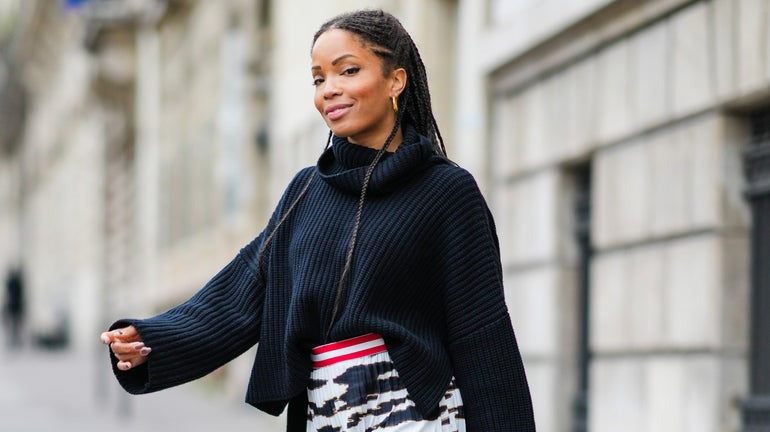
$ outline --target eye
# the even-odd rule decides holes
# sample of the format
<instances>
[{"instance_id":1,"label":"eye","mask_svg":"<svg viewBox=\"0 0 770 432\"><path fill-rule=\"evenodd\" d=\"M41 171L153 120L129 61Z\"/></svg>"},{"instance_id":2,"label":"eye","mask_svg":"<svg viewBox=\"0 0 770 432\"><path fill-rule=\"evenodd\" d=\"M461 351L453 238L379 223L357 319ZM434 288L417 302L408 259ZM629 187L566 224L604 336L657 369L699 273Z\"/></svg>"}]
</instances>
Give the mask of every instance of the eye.
<instances>
[{"instance_id":1,"label":"eye","mask_svg":"<svg viewBox=\"0 0 770 432\"><path fill-rule=\"evenodd\" d=\"M324 81L323 78L319 77L314 77L312 83L313 86L317 86L321 84Z\"/></svg>"},{"instance_id":2,"label":"eye","mask_svg":"<svg viewBox=\"0 0 770 432\"><path fill-rule=\"evenodd\" d=\"M361 69L358 67L350 67L343 70L343 75L353 75L357 73Z\"/></svg>"}]
</instances>

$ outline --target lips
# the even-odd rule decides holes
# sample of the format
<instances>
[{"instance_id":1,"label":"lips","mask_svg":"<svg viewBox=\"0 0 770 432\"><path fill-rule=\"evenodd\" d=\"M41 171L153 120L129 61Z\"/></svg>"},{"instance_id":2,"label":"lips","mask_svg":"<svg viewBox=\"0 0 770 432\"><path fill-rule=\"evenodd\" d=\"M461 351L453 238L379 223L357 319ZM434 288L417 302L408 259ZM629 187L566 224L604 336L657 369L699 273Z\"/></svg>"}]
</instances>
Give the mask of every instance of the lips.
<instances>
[{"instance_id":1,"label":"lips","mask_svg":"<svg viewBox=\"0 0 770 432\"><path fill-rule=\"evenodd\" d=\"M336 120L340 118L346 114L350 109L350 105L334 105L327 107L325 111L327 116L331 120Z\"/></svg>"}]
</instances>

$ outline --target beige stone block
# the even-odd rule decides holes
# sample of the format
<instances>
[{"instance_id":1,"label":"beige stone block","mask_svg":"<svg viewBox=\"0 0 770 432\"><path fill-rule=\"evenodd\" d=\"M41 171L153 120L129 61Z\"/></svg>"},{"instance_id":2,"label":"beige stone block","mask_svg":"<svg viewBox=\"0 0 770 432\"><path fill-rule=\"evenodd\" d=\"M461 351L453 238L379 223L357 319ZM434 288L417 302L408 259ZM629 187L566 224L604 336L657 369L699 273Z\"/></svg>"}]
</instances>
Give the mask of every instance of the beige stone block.
<instances>
[{"instance_id":1,"label":"beige stone block","mask_svg":"<svg viewBox=\"0 0 770 432\"><path fill-rule=\"evenodd\" d=\"M716 422L720 410L718 405L722 376L719 366L719 359L712 356L700 356L691 358L681 357L665 357L653 358L645 365L646 373L645 391L648 409L646 430L653 431L669 430L699 432L717 431Z\"/></svg>"},{"instance_id":2,"label":"beige stone block","mask_svg":"<svg viewBox=\"0 0 770 432\"><path fill-rule=\"evenodd\" d=\"M651 155L650 190L651 234L655 236L669 235L689 230L706 229L722 226L746 226L748 219L746 204L742 196L743 181L741 150L746 130L742 122L721 116L709 114L652 134L645 139Z\"/></svg>"},{"instance_id":3,"label":"beige stone block","mask_svg":"<svg viewBox=\"0 0 770 432\"><path fill-rule=\"evenodd\" d=\"M619 183L617 200L618 206L610 209L618 220L617 227L619 228L616 239L621 242L629 242L645 237L649 231L649 220L650 198L649 183L650 171L649 150L644 146L642 141L633 141L623 146L618 152L617 166L621 175L613 180Z\"/></svg>"},{"instance_id":4,"label":"beige stone block","mask_svg":"<svg viewBox=\"0 0 770 432\"><path fill-rule=\"evenodd\" d=\"M518 94L511 99L508 106L509 110L510 132L511 139L509 153L508 157L509 165L507 172L512 175L523 171L522 149L524 148L525 139L523 135L526 129L524 110L524 100L522 94Z\"/></svg>"},{"instance_id":5,"label":"beige stone block","mask_svg":"<svg viewBox=\"0 0 770 432\"><path fill-rule=\"evenodd\" d=\"M620 251L596 256L592 263L590 307L591 312L590 321L590 340L592 348L595 352L624 350L628 348L630 339L630 331L628 287L626 286L628 267L628 261L625 252Z\"/></svg>"},{"instance_id":6,"label":"beige stone block","mask_svg":"<svg viewBox=\"0 0 770 432\"><path fill-rule=\"evenodd\" d=\"M744 368L739 360L706 354L700 355L681 355L672 354L644 357L598 358L591 367L591 393L590 416L591 431L684 431L689 432L737 430L728 426L736 424L736 409L730 406L743 387Z\"/></svg>"},{"instance_id":7,"label":"beige stone block","mask_svg":"<svg viewBox=\"0 0 770 432\"><path fill-rule=\"evenodd\" d=\"M599 110L597 138L602 144L618 139L621 135L628 133L633 123L632 102L632 71L630 67L631 59L628 40L621 40L609 46L598 53L598 78L601 85L598 89L598 104Z\"/></svg>"},{"instance_id":8,"label":"beige stone block","mask_svg":"<svg viewBox=\"0 0 770 432\"><path fill-rule=\"evenodd\" d=\"M644 389L645 378L642 360L638 359L621 358L611 359L598 358L591 364L590 383L589 423L591 431L600 432L646 432L650 430L645 428L647 398Z\"/></svg>"},{"instance_id":9,"label":"beige stone block","mask_svg":"<svg viewBox=\"0 0 770 432\"><path fill-rule=\"evenodd\" d=\"M770 6L766 0L737 0L736 5L738 12L737 43L738 51L737 63L738 67L737 80L738 87L741 93L746 93L756 90L767 83L768 41L768 34L767 17Z\"/></svg>"},{"instance_id":10,"label":"beige stone block","mask_svg":"<svg viewBox=\"0 0 770 432\"><path fill-rule=\"evenodd\" d=\"M567 143L572 132L569 128L572 124L569 118L570 113L569 106L570 102L569 99L570 95L569 91L570 81L564 70L546 79L544 83L545 88L546 106L547 118L551 119L547 124L545 135L545 160L550 161L557 158L562 158L569 155Z\"/></svg>"},{"instance_id":11,"label":"beige stone block","mask_svg":"<svg viewBox=\"0 0 770 432\"><path fill-rule=\"evenodd\" d=\"M743 154L750 139L751 126L745 117L723 117L720 134L723 145L720 164L721 168L721 180L718 184L722 187L719 202L720 208L721 222L723 226L747 230L750 225L750 207L743 194L746 184L744 169Z\"/></svg>"},{"instance_id":12,"label":"beige stone block","mask_svg":"<svg viewBox=\"0 0 770 432\"><path fill-rule=\"evenodd\" d=\"M721 307L720 322L721 328L720 337L722 346L741 352L745 352L749 345L750 293L750 238L746 235L744 236L726 237L721 240L721 277L719 281L721 285Z\"/></svg>"},{"instance_id":13,"label":"beige stone block","mask_svg":"<svg viewBox=\"0 0 770 432\"><path fill-rule=\"evenodd\" d=\"M514 157L516 148L520 141L515 132L520 129L517 124L517 117L514 115L515 111L514 106L517 102L516 98L504 96L497 96L492 103L492 127L491 136L493 156L492 161L493 173L494 177L501 180L515 172L516 168L516 162Z\"/></svg>"},{"instance_id":14,"label":"beige stone block","mask_svg":"<svg viewBox=\"0 0 770 432\"><path fill-rule=\"evenodd\" d=\"M744 399L749 387L748 382L748 365L746 359L742 354L724 358L720 363L722 377L721 381L722 389L720 393L719 407L722 407L722 415L719 416L716 423L719 431L737 431L741 429L742 419L742 406L740 402Z\"/></svg>"},{"instance_id":15,"label":"beige stone block","mask_svg":"<svg viewBox=\"0 0 770 432\"><path fill-rule=\"evenodd\" d=\"M632 141L600 153L597 157L597 168L594 183L598 187L592 204L596 214L596 220L592 222L592 227L596 229L596 245L602 246L633 241L644 237L650 232L650 221L649 214L651 210L650 179L650 152L643 141Z\"/></svg>"},{"instance_id":16,"label":"beige stone block","mask_svg":"<svg viewBox=\"0 0 770 432\"><path fill-rule=\"evenodd\" d=\"M643 390L645 395L645 401L650 403L646 406L645 419L645 429L650 431L659 430L681 431L683 425L682 416L684 407L682 398L685 386L683 372L680 362L669 358L653 358L644 363L645 379Z\"/></svg>"},{"instance_id":17,"label":"beige stone block","mask_svg":"<svg viewBox=\"0 0 770 432\"><path fill-rule=\"evenodd\" d=\"M490 202L490 206L495 222L500 248L501 261L504 266L509 265L513 260L513 243L515 238L514 233L514 197L512 185L502 182L493 188L493 198Z\"/></svg>"},{"instance_id":18,"label":"beige stone block","mask_svg":"<svg viewBox=\"0 0 770 432\"><path fill-rule=\"evenodd\" d=\"M631 40L633 78L633 95L631 99L634 104L633 114L639 127L650 126L665 119L671 112L669 85L669 77L668 73L670 58L669 54L670 40L668 21L662 21L652 26L643 30Z\"/></svg>"},{"instance_id":19,"label":"beige stone block","mask_svg":"<svg viewBox=\"0 0 770 432\"><path fill-rule=\"evenodd\" d=\"M686 141L677 139L676 135L670 130L665 130L649 136L647 143L651 156L651 166L650 177L652 198L651 203L651 228L650 233L655 236L661 236L683 230L686 226L689 212L690 192L687 186L688 181L692 176L689 163L693 155L688 150Z\"/></svg>"},{"instance_id":20,"label":"beige stone block","mask_svg":"<svg viewBox=\"0 0 770 432\"><path fill-rule=\"evenodd\" d=\"M659 245L652 245L633 249L627 253L626 264L625 281L622 285L627 292L626 296L628 315L624 318L629 321L628 345L636 349L644 350L660 347L665 340L666 336L665 324L667 320L665 305L665 296L664 271L666 264Z\"/></svg>"},{"instance_id":21,"label":"beige stone block","mask_svg":"<svg viewBox=\"0 0 770 432\"><path fill-rule=\"evenodd\" d=\"M613 240L613 234L616 230L617 222L612 216L612 209L619 205L617 200L619 184L616 180L619 175L616 164L614 164L613 150L606 150L598 153L594 159L593 166L593 177L592 184L593 190L591 207L592 211L591 223L592 241L596 247L603 248Z\"/></svg>"},{"instance_id":22,"label":"beige stone block","mask_svg":"<svg viewBox=\"0 0 770 432\"><path fill-rule=\"evenodd\" d=\"M543 82L538 82L525 90L521 97L521 139L517 156L521 169L528 169L541 165L545 162L547 153L546 131L554 119L549 118L546 107L546 97L545 86Z\"/></svg>"},{"instance_id":23,"label":"beige stone block","mask_svg":"<svg viewBox=\"0 0 770 432\"><path fill-rule=\"evenodd\" d=\"M770 6L766 5L765 14L765 83L770 82L770 41L770 23Z\"/></svg>"},{"instance_id":24,"label":"beige stone block","mask_svg":"<svg viewBox=\"0 0 770 432\"><path fill-rule=\"evenodd\" d=\"M536 425L538 431L551 431L556 432L559 418L563 413L559 411L557 401L558 396L555 391L557 383L557 369L554 363L549 361L529 361L525 356L524 363L531 395Z\"/></svg>"},{"instance_id":25,"label":"beige stone block","mask_svg":"<svg viewBox=\"0 0 770 432\"><path fill-rule=\"evenodd\" d=\"M507 207L503 207L503 213L507 219L504 223L510 224L509 228L503 229L504 236L500 238L501 243L506 243L501 249L501 257L505 265L548 261L554 259L556 255L558 184L558 172L554 169L518 179L515 183L503 187L508 190L500 192L496 201L507 200Z\"/></svg>"},{"instance_id":26,"label":"beige stone block","mask_svg":"<svg viewBox=\"0 0 770 432\"><path fill-rule=\"evenodd\" d=\"M596 353L630 350L644 350L670 347L705 348L728 348L744 349L746 342L747 278L747 245L744 237L725 239L715 235L702 235L625 250L619 250L597 255L593 262L591 288L591 344Z\"/></svg>"},{"instance_id":27,"label":"beige stone block","mask_svg":"<svg viewBox=\"0 0 770 432\"><path fill-rule=\"evenodd\" d=\"M665 270L666 274L664 285L667 342L672 346L698 348L719 346L721 339L721 319L722 315L720 306L722 299L721 259L719 239L713 235L704 235L696 237L686 238L670 243L663 252L667 266Z\"/></svg>"},{"instance_id":28,"label":"beige stone block","mask_svg":"<svg viewBox=\"0 0 770 432\"><path fill-rule=\"evenodd\" d=\"M715 90L710 80L710 74L705 72L711 70L712 61L709 57L709 39L707 23L708 19L706 3L696 3L671 17L672 81L672 107L674 115L681 115L701 109L715 101Z\"/></svg>"},{"instance_id":29,"label":"beige stone block","mask_svg":"<svg viewBox=\"0 0 770 432\"><path fill-rule=\"evenodd\" d=\"M576 155L585 152L595 141L597 127L598 111L598 89L599 83L597 75L598 60L594 55L569 67L565 73L569 82L569 87L567 101L568 109L567 120L570 124L567 128L569 132L568 140L569 154Z\"/></svg>"},{"instance_id":30,"label":"beige stone block","mask_svg":"<svg viewBox=\"0 0 770 432\"><path fill-rule=\"evenodd\" d=\"M707 4L710 16L714 19L710 22L709 29L714 41L714 59L713 63L715 68L716 92L718 99L723 100L733 96L736 90L736 73L737 65L735 60L736 56L735 47L737 2L733 0L713 0Z\"/></svg>"},{"instance_id":31,"label":"beige stone block","mask_svg":"<svg viewBox=\"0 0 770 432\"><path fill-rule=\"evenodd\" d=\"M682 161L689 165L690 178L683 180L689 183L685 187L690 191L689 196L690 205L688 209L687 222L688 229L708 228L718 226L722 221L722 215L720 211L720 197L724 192L723 180L726 174L723 170L723 162L725 148L722 118L717 116L709 116L686 125L679 131L677 138L685 152L689 154L689 159Z\"/></svg>"},{"instance_id":32,"label":"beige stone block","mask_svg":"<svg viewBox=\"0 0 770 432\"><path fill-rule=\"evenodd\" d=\"M506 301L516 333L519 346L523 356L542 358L555 358L560 348L558 329L560 312L559 311L558 270L554 267L542 267L534 269L505 275L505 291Z\"/></svg>"}]
</instances>

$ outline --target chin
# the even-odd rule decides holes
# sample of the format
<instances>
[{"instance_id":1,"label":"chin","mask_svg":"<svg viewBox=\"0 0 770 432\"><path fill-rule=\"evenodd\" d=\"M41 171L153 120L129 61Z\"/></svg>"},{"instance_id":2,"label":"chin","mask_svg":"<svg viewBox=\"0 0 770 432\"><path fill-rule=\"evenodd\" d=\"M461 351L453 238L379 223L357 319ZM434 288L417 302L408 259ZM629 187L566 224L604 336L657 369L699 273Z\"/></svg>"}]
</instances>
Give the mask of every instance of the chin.
<instances>
[{"instance_id":1,"label":"chin","mask_svg":"<svg viewBox=\"0 0 770 432\"><path fill-rule=\"evenodd\" d=\"M335 136L340 137L348 138L352 135L353 135L349 129L336 127L330 127L330 128Z\"/></svg>"}]
</instances>

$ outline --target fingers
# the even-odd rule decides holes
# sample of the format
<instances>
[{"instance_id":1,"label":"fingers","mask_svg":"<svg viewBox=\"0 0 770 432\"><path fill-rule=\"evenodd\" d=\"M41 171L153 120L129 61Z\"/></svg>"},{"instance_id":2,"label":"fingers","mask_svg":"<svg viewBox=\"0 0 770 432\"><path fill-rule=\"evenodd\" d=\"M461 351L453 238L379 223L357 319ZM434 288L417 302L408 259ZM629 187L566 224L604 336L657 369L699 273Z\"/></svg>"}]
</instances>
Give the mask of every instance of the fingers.
<instances>
[{"instance_id":1,"label":"fingers","mask_svg":"<svg viewBox=\"0 0 770 432\"><path fill-rule=\"evenodd\" d=\"M137 357L130 357L123 360L118 361L117 365L118 369L125 371L138 366L146 362L148 358L139 356Z\"/></svg>"},{"instance_id":2,"label":"fingers","mask_svg":"<svg viewBox=\"0 0 770 432\"><path fill-rule=\"evenodd\" d=\"M139 357L147 357L151 353L152 349L141 342L131 343L113 342L110 346L113 353L121 360L128 358Z\"/></svg>"},{"instance_id":3,"label":"fingers","mask_svg":"<svg viewBox=\"0 0 770 432\"><path fill-rule=\"evenodd\" d=\"M124 342L111 342L110 346L113 352L117 355L123 354L130 355L134 355L139 354L142 349L146 348L144 343L140 342L132 342L128 343Z\"/></svg>"},{"instance_id":4,"label":"fingers","mask_svg":"<svg viewBox=\"0 0 770 432\"><path fill-rule=\"evenodd\" d=\"M118 360L117 367L121 370L128 370L147 361L147 356L151 353L152 349L141 342L128 343L120 342L113 342L110 346L113 353Z\"/></svg>"},{"instance_id":5,"label":"fingers","mask_svg":"<svg viewBox=\"0 0 770 432\"><path fill-rule=\"evenodd\" d=\"M137 329L132 325L128 325L130 326L120 329L116 329L121 332L122 332L121 336L124 338L128 339L139 338L139 335Z\"/></svg>"},{"instance_id":6,"label":"fingers","mask_svg":"<svg viewBox=\"0 0 770 432\"><path fill-rule=\"evenodd\" d=\"M117 367L121 370L128 370L142 364L147 361L147 357L153 349L146 347L134 325L125 327L102 333L100 337L101 342L109 345L112 352L118 360Z\"/></svg>"},{"instance_id":7,"label":"fingers","mask_svg":"<svg viewBox=\"0 0 770 432\"><path fill-rule=\"evenodd\" d=\"M131 325L126 327L113 330L112 331L104 332L100 335L101 342L108 345L114 342L143 342L138 332L134 326Z\"/></svg>"}]
</instances>

